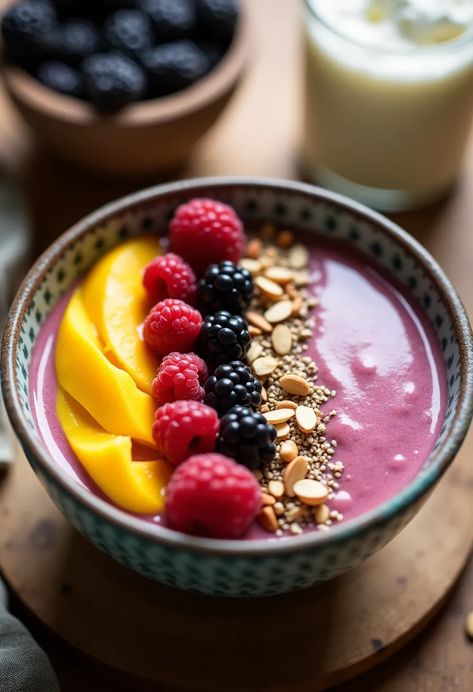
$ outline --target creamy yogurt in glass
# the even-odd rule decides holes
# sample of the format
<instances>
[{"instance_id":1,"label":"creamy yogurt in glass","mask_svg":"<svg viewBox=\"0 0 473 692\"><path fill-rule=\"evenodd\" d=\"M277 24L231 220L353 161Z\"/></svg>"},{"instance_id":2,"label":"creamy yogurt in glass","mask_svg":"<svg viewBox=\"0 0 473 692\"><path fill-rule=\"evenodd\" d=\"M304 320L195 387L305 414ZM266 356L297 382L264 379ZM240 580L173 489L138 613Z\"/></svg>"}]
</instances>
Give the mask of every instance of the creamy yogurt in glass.
<instances>
[{"instance_id":1,"label":"creamy yogurt in glass","mask_svg":"<svg viewBox=\"0 0 473 692\"><path fill-rule=\"evenodd\" d=\"M473 110L473 0L305 0L305 88L304 161L310 175L325 186L347 194L381 210L399 210L426 204L442 196L453 184L459 169L470 129Z\"/></svg>"}]
</instances>

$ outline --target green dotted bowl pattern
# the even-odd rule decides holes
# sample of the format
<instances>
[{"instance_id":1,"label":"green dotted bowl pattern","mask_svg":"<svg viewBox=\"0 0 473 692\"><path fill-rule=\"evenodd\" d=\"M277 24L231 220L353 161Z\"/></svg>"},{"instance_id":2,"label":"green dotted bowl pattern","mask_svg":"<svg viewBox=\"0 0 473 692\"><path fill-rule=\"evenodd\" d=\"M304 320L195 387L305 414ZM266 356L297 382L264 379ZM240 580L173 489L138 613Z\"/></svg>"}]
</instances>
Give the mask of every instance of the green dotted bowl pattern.
<instances>
[{"instance_id":1,"label":"green dotted bowl pattern","mask_svg":"<svg viewBox=\"0 0 473 692\"><path fill-rule=\"evenodd\" d=\"M398 227L360 205L312 186L287 182L234 179L206 179L155 187L111 204L85 219L57 240L31 270L11 310L3 344L4 395L9 415L30 463L59 508L89 540L123 564L151 578L185 589L225 596L273 594L297 589L331 578L351 568L386 544L417 512L459 448L471 420L473 368L471 330L460 302L445 276L426 251ZM195 196L213 197L233 205L245 221L271 221L284 226L305 229L337 239L367 255L402 284L420 304L435 329L443 355L448 391L448 403L445 419L434 450L418 477L399 495L369 513L323 533L315 533L274 541L219 541L190 537L139 520L97 498L57 467L37 437L29 406L28 373L33 345L46 316L74 280L108 250L129 237L145 232L163 233L177 205Z\"/></svg>"}]
</instances>

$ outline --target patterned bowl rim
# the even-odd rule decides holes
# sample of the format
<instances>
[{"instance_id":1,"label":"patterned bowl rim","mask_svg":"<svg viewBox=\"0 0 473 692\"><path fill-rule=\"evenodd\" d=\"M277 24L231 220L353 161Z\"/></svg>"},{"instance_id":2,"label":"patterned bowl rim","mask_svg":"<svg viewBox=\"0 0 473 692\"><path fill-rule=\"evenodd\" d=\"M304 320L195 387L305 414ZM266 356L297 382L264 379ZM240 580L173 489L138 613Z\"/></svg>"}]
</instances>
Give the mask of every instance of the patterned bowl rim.
<instances>
[{"instance_id":1,"label":"patterned bowl rim","mask_svg":"<svg viewBox=\"0 0 473 692\"><path fill-rule=\"evenodd\" d=\"M106 205L85 217L56 239L34 264L25 278L10 309L3 338L2 357L3 392L7 410L14 429L22 445L37 462L42 470L79 504L117 527L155 543L199 553L237 555L273 555L337 545L370 529L380 528L428 493L448 468L466 436L473 414L473 337L467 315L460 299L444 272L423 246L397 225L378 213L343 196L303 183L266 178L236 177L211 177L194 179L155 186L132 194ZM443 299L456 333L460 354L460 386L457 407L444 441L431 455L429 465L398 494L367 512L325 532L312 532L277 540L226 540L194 537L149 523L113 506L78 483L58 465L42 446L31 429L22 411L15 365L21 326L33 297L45 277L69 247L92 229L116 216L152 203L166 196L213 194L237 187L248 190L268 191L277 194L303 196L338 208L365 222L373 224L386 236L393 238L429 275Z\"/></svg>"}]
</instances>

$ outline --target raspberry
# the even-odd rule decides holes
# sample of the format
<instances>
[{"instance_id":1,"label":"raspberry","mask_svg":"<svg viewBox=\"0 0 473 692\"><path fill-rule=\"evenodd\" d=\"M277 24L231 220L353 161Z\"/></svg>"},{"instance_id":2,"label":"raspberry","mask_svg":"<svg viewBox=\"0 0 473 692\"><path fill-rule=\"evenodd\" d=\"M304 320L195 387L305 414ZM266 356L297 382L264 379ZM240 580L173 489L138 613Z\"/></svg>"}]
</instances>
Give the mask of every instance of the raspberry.
<instances>
[{"instance_id":1,"label":"raspberry","mask_svg":"<svg viewBox=\"0 0 473 692\"><path fill-rule=\"evenodd\" d=\"M176 466L193 454L209 452L214 450L219 427L219 422L217 414L213 408L196 401L176 401L164 405L157 409L153 425L152 433L160 454L170 463Z\"/></svg>"},{"instance_id":2,"label":"raspberry","mask_svg":"<svg viewBox=\"0 0 473 692\"><path fill-rule=\"evenodd\" d=\"M168 298L156 304L149 312L144 322L143 331L143 337L148 346L159 355L163 356L174 351L186 352L191 351L201 329L202 319L199 312L181 300Z\"/></svg>"},{"instance_id":3,"label":"raspberry","mask_svg":"<svg viewBox=\"0 0 473 692\"><path fill-rule=\"evenodd\" d=\"M151 261L144 270L143 279L143 284L154 304L167 298L181 299L189 304L194 304L196 295L196 279L192 268L183 260L179 256L172 253L168 253Z\"/></svg>"},{"instance_id":4,"label":"raspberry","mask_svg":"<svg viewBox=\"0 0 473 692\"><path fill-rule=\"evenodd\" d=\"M264 462L268 463L274 458L276 451L276 429L268 423L262 414L244 406L236 405L221 419L220 430L217 445L217 450L249 468L254 469L260 466Z\"/></svg>"},{"instance_id":5,"label":"raspberry","mask_svg":"<svg viewBox=\"0 0 473 692\"><path fill-rule=\"evenodd\" d=\"M201 275L209 264L230 260L235 263L239 262L245 243L245 236L242 224L233 208L214 200L196 198L178 208L170 224L169 233L171 249L189 262L198 275Z\"/></svg>"},{"instance_id":6,"label":"raspberry","mask_svg":"<svg viewBox=\"0 0 473 692\"><path fill-rule=\"evenodd\" d=\"M226 260L218 264L213 264L208 267L204 275L200 280L197 288L198 292L199 305L204 313L211 314L223 309L233 313L240 313L248 306L254 291L253 279L249 271L230 261Z\"/></svg>"},{"instance_id":7,"label":"raspberry","mask_svg":"<svg viewBox=\"0 0 473 692\"><path fill-rule=\"evenodd\" d=\"M167 518L171 527L182 532L218 538L237 538L243 535L261 508L261 490L255 478L246 468L219 454L202 454L192 456L175 471L167 487L165 509Z\"/></svg>"},{"instance_id":8,"label":"raspberry","mask_svg":"<svg viewBox=\"0 0 473 692\"><path fill-rule=\"evenodd\" d=\"M186 354L175 352L164 357L160 365L156 376L152 384L152 391L158 405L179 400L191 400L202 401L204 397L204 390L202 386L208 375L207 367L203 360L192 352Z\"/></svg>"},{"instance_id":9,"label":"raspberry","mask_svg":"<svg viewBox=\"0 0 473 692\"><path fill-rule=\"evenodd\" d=\"M236 360L242 360L249 349L251 338L249 334L247 322L240 315L232 315L226 311L220 311L213 315L209 315L203 320L198 342L198 352L205 360L215 364L221 364Z\"/></svg>"},{"instance_id":10,"label":"raspberry","mask_svg":"<svg viewBox=\"0 0 473 692\"><path fill-rule=\"evenodd\" d=\"M220 415L224 414L235 405L241 405L256 409L261 404L261 383L253 376L249 367L240 361L234 361L218 366L215 370L213 375L209 377L205 384L205 395L204 402L217 410Z\"/></svg>"}]
</instances>

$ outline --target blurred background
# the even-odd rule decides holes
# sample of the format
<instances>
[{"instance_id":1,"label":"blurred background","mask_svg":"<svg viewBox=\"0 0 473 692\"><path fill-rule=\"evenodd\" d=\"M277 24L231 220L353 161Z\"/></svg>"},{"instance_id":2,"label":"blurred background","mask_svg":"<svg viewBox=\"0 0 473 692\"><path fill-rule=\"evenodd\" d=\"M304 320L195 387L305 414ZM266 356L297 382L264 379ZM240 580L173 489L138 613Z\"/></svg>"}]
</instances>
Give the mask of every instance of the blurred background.
<instances>
[{"instance_id":1,"label":"blurred background","mask_svg":"<svg viewBox=\"0 0 473 692\"><path fill-rule=\"evenodd\" d=\"M303 179L301 160L303 149L304 58L302 0L240 0L241 13L229 38L217 28L214 39L223 51L216 65L189 87L193 93L162 94L162 99L144 101L109 115L91 115L90 106L78 103L77 109L54 95L50 99L36 83L3 58L0 85L0 261L11 270L9 281L0 288L5 305L11 288L22 277L25 267L57 236L90 211L122 195L163 181L202 176L240 175ZM410 649L367 678L364 687L347 685L344 689L425 690L467 690L455 681L458 665L471 681L471 652L463 636L463 617L467 610L473 575L471 567L449 608ZM452 191L439 202L419 210L390 215L425 244L453 280L469 311L473 315L473 237L470 230L473 213L473 144L470 138L462 171ZM45 127L45 121L79 122L93 130L89 153L95 155L99 165L83 168L68 164L42 143L18 113L18 103L33 127ZM183 156L162 170L140 172L135 163L133 176L126 173L126 164L117 176L106 172L129 146L129 157L146 148L146 162L155 153L157 159L184 144L189 156L185 161ZM146 131L142 138L125 145L120 137L132 126ZM71 146L67 130L57 130L55 147ZM167 127L177 122L177 129L166 129L164 138L155 142L157 123ZM107 137L107 144L112 163L105 161L99 150ZM69 665L57 651L54 659L58 670ZM0 1L0 14L13 3ZM76 156L84 145L77 144Z\"/></svg>"}]
</instances>

